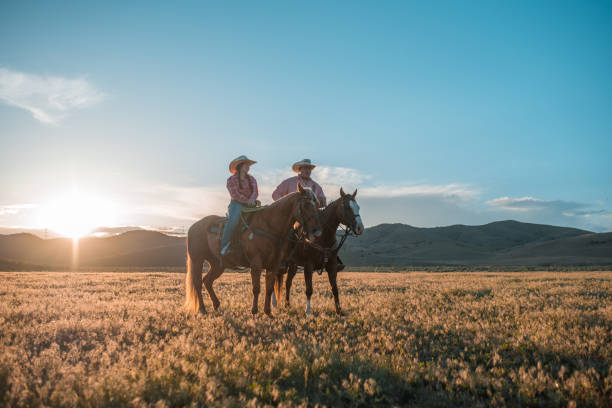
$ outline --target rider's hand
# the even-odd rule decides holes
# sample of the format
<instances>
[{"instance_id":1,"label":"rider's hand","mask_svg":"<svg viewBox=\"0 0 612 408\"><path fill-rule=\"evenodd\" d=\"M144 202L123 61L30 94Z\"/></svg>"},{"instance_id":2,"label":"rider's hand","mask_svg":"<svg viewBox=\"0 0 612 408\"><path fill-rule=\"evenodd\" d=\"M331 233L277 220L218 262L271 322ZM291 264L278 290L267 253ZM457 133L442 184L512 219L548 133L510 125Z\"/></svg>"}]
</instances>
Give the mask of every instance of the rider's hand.
<instances>
[{"instance_id":1,"label":"rider's hand","mask_svg":"<svg viewBox=\"0 0 612 408\"><path fill-rule=\"evenodd\" d=\"M261 201L259 200L255 200L255 205L256 207L261 206Z\"/></svg>"},{"instance_id":2,"label":"rider's hand","mask_svg":"<svg viewBox=\"0 0 612 408\"><path fill-rule=\"evenodd\" d=\"M254 207L256 203L254 199L249 199L247 202L247 206L250 207Z\"/></svg>"}]
</instances>

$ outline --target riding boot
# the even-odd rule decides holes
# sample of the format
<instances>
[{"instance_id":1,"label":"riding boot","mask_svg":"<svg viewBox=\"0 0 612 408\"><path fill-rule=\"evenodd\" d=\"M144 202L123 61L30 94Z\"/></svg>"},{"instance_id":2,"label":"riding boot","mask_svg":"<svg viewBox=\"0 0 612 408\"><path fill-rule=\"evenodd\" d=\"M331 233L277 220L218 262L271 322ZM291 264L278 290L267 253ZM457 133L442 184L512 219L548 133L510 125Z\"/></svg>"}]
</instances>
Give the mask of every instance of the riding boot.
<instances>
[{"instance_id":1,"label":"riding boot","mask_svg":"<svg viewBox=\"0 0 612 408\"><path fill-rule=\"evenodd\" d=\"M342 271L345 267L345 265L344 265L338 255L337 258L337 272L338 272Z\"/></svg>"},{"instance_id":2,"label":"riding boot","mask_svg":"<svg viewBox=\"0 0 612 408\"><path fill-rule=\"evenodd\" d=\"M342 271L345 267L345 266L342 262L338 256L337 259L337 265L336 272L338 272ZM324 266L327 272L329 272L329 262L325 264L324 265Z\"/></svg>"}]
</instances>

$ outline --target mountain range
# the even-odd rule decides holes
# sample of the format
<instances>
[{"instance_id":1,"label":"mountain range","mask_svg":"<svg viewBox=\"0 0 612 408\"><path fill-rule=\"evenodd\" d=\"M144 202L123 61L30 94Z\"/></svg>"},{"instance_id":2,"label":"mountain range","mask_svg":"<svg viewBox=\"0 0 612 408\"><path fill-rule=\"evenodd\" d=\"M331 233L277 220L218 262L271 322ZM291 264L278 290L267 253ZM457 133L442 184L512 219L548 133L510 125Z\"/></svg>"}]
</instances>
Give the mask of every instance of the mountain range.
<instances>
[{"instance_id":1,"label":"mountain range","mask_svg":"<svg viewBox=\"0 0 612 408\"><path fill-rule=\"evenodd\" d=\"M340 253L342 260L350 266L469 265L511 265L532 266L555 265L612 265L612 233L594 233L580 229L507 221L501 221L478 226L457 225L432 228L419 228L401 224L383 224L366 229L362 236L348 238ZM172 267L185 265L185 238L166 235L157 231L135 230L108 237L93 237L81 238L78 242L78 263L83 267ZM43 239L28 233L0 235L0 270L40 270L46 268L70 267L73 260L73 240L68 238Z\"/></svg>"}]
</instances>

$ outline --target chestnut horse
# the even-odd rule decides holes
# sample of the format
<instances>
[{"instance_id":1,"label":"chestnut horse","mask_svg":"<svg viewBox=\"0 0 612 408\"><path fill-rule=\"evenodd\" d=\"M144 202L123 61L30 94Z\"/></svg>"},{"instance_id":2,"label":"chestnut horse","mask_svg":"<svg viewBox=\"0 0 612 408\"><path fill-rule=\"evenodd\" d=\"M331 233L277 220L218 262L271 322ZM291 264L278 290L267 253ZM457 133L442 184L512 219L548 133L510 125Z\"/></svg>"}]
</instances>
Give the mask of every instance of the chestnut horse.
<instances>
[{"instance_id":1,"label":"chestnut horse","mask_svg":"<svg viewBox=\"0 0 612 408\"><path fill-rule=\"evenodd\" d=\"M336 313L343 314L340 305L337 284L337 255L340 248L336 240L336 233L340 224L347 226L347 233L352 230L357 235L362 235L364 228L359 211L359 207L355 199L357 190L352 194L345 194L341 187L340 192L340 198L332 202L324 209L320 211L319 216L323 230L321 236L310 242L299 243L293 252L293 256L287 269L286 291L285 306L289 308L290 300L290 291L293 279L296 273L298 265L304 267L304 274L306 286L307 307L306 313L311 314L310 301L313 291L312 284L313 269L326 268L332 292L334 297ZM274 286L276 298L280 300L283 275L278 274Z\"/></svg>"},{"instance_id":2,"label":"chestnut horse","mask_svg":"<svg viewBox=\"0 0 612 408\"><path fill-rule=\"evenodd\" d=\"M298 192L288 195L282 199L252 214L246 226L243 222L237 229L240 245L233 245L234 251L220 259L220 249L219 232L222 228L221 221L225 218L213 215L202 218L188 229L187 241L186 308L190 312L205 313L202 295L202 282L206 288L212 301L214 309L218 309L220 302L213 289L213 283L223 272L226 266L242 266L251 268L253 297L252 314L257 313L257 305L260 288L261 269L266 269L266 289L264 310L266 314L271 315L270 301L276 275L280 273L280 267L294 241L289 235L296 222L300 224L305 234L312 239L322 233L318 215L318 202L313 192L298 185ZM210 269L202 279L203 261L209 262Z\"/></svg>"}]
</instances>

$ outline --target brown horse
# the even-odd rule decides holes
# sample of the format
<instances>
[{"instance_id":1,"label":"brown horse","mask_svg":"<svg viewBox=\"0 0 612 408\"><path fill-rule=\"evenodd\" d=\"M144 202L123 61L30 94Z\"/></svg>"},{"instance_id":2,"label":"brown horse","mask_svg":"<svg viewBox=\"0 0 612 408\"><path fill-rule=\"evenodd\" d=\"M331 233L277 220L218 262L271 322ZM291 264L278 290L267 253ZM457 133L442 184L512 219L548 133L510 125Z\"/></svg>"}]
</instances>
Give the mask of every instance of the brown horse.
<instances>
[{"instance_id":1,"label":"brown horse","mask_svg":"<svg viewBox=\"0 0 612 408\"><path fill-rule=\"evenodd\" d=\"M341 187L340 192L340 198L329 204L325 209L321 210L319 216L323 230L322 235L311 242L298 243L290 264L287 269L286 293L285 304L289 308L290 300L290 291L293 279L296 273L298 265L303 266L306 286L307 306L306 313L311 314L310 301L313 291L312 284L313 269L326 268L335 303L336 313L343 314L340 305L337 284L337 254L340 249L336 240L336 233L340 223L348 227L347 233L351 230L357 235L362 235L364 228L359 212L359 207L355 199L357 190L352 194L345 194ZM283 274L278 274L274 286L276 298L280 300L283 278Z\"/></svg>"},{"instance_id":2,"label":"brown horse","mask_svg":"<svg viewBox=\"0 0 612 408\"><path fill-rule=\"evenodd\" d=\"M260 288L261 269L266 269L266 293L264 310L266 314L271 315L270 301L276 275L280 273L280 268L287 256L290 246L296 244L290 235L295 223L299 223L305 235L312 239L321 234L321 228L318 216L317 200L313 192L298 185L298 192L289 195L265 208L251 214L248 224L243 230L244 224L238 227L237 232L240 245L235 245L233 253L220 259L220 244L218 231L222 228L223 217L213 215L205 217L193 224L189 229L187 239L186 305L187 311L205 313L202 295L202 282L206 288L212 301L214 309L218 309L220 302L213 289L213 283L223 272L226 266L243 266L251 268L253 295L252 314L257 313L257 305ZM202 280L203 261L209 262L210 268Z\"/></svg>"}]
</instances>

